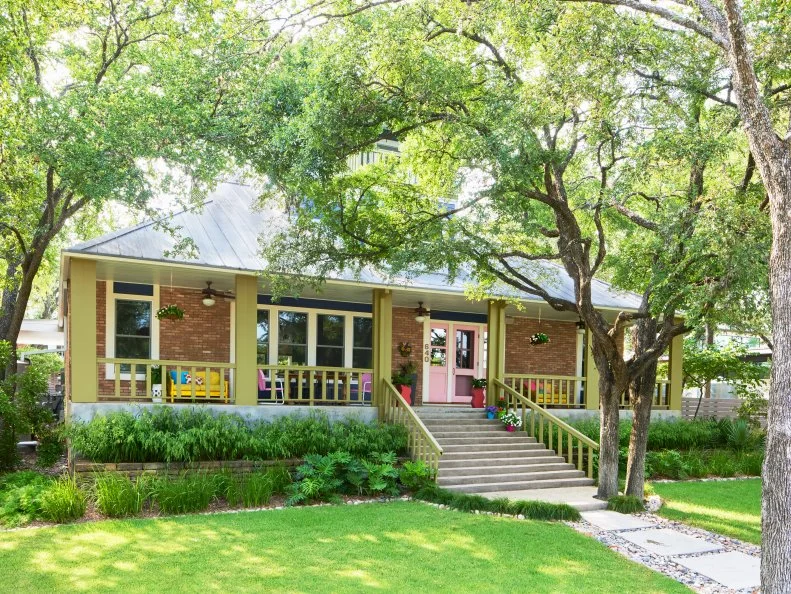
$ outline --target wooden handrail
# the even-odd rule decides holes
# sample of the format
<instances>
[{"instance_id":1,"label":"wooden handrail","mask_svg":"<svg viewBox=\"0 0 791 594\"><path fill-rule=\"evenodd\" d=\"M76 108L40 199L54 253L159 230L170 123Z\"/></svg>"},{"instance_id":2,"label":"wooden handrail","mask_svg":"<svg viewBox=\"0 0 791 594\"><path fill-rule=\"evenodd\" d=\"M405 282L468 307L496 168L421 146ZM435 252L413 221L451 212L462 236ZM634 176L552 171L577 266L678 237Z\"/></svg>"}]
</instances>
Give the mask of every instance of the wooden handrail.
<instances>
[{"instance_id":1,"label":"wooden handrail","mask_svg":"<svg viewBox=\"0 0 791 594\"><path fill-rule=\"evenodd\" d=\"M123 364L148 365L155 366L159 365L189 367L210 367L235 368L235 363L227 362L186 361L174 360L148 359L113 358L96 358L97 363L112 364L118 363Z\"/></svg>"},{"instance_id":2,"label":"wooden handrail","mask_svg":"<svg viewBox=\"0 0 791 594\"><path fill-rule=\"evenodd\" d=\"M409 433L408 447L413 458L417 460L423 460L429 467L435 480L437 476L439 467L439 460L443 453L443 449L412 408L389 380L385 378L383 382L383 393L382 404L385 421L404 425Z\"/></svg>"},{"instance_id":3,"label":"wooden handrail","mask_svg":"<svg viewBox=\"0 0 791 594\"><path fill-rule=\"evenodd\" d=\"M550 375L535 373L518 374L512 373L507 373L503 375L505 379L511 378L526 379L538 379L580 381L585 381L587 377L583 376Z\"/></svg>"},{"instance_id":4,"label":"wooden handrail","mask_svg":"<svg viewBox=\"0 0 791 594\"><path fill-rule=\"evenodd\" d=\"M559 456L565 457L570 464L574 464L573 447L573 440L577 440L577 468L582 471L583 459L582 449L584 445L587 449L587 476L593 479L593 452L599 449L598 444L567 423L508 386L499 379L495 379L493 383L499 389L503 390L507 396L506 403L511 399L522 407L522 430L528 433L539 441L544 442L544 425L546 421L548 432L548 443L550 448L554 448L553 439L553 427L557 442L557 452ZM531 419L529 431L525 416L525 409L531 409ZM538 418L538 432L536 432L536 418ZM564 431L566 436L564 453Z\"/></svg>"}]
</instances>

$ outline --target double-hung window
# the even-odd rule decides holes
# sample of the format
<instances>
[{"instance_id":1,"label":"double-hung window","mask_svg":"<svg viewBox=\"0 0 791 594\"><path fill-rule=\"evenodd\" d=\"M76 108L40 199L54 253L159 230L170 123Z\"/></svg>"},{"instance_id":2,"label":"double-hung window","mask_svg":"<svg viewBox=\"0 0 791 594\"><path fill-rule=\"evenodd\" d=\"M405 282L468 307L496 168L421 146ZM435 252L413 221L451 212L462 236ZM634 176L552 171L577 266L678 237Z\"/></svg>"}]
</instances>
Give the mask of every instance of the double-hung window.
<instances>
[{"instance_id":1,"label":"double-hung window","mask_svg":"<svg viewBox=\"0 0 791 594\"><path fill-rule=\"evenodd\" d=\"M357 368L372 368L372 342L373 322L371 317L353 317L353 340L352 367Z\"/></svg>"},{"instance_id":2,"label":"double-hung window","mask_svg":"<svg viewBox=\"0 0 791 594\"><path fill-rule=\"evenodd\" d=\"M142 301L126 299L116 299L115 304L115 357L125 359L151 359L151 341L152 305L151 301ZM121 369L123 373L129 373L130 365L122 365Z\"/></svg>"},{"instance_id":3,"label":"double-hung window","mask_svg":"<svg viewBox=\"0 0 791 594\"><path fill-rule=\"evenodd\" d=\"M317 366L338 367L343 367L344 361L344 329L345 315L319 314L317 317L316 362Z\"/></svg>"},{"instance_id":4,"label":"double-hung window","mask_svg":"<svg viewBox=\"0 0 791 594\"><path fill-rule=\"evenodd\" d=\"M292 364L307 365L308 338L308 313L289 311L280 311L278 315L278 360L286 360Z\"/></svg>"}]
</instances>

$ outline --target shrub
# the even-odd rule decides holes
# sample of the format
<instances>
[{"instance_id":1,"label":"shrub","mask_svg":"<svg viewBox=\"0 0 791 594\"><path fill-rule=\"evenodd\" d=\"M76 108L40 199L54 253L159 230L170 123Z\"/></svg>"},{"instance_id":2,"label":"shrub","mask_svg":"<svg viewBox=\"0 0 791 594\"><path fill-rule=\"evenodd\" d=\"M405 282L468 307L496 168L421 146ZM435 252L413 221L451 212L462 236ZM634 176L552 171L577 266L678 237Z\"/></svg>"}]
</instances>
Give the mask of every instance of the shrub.
<instances>
[{"instance_id":1,"label":"shrub","mask_svg":"<svg viewBox=\"0 0 791 594\"><path fill-rule=\"evenodd\" d=\"M742 419L737 419L732 421L728 420L725 424L724 431L726 438L726 443L727 447L736 452L744 452L748 450L754 449L756 441L752 429L747 421Z\"/></svg>"},{"instance_id":2,"label":"shrub","mask_svg":"<svg viewBox=\"0 0 791 594\"><path fill-rule=\"evenodd\" d=\"M530 519L556 521L578 521L581 517L579 511L568 505L537 501L511 501L502 498L491 500L481 496L453 492L433 484L429 484L418 490L413 496L418 499L442 505L465 512L481 511L511 515L521 515Z\"/></svg>"},{"instance_id":3,"label":"shrub","mask_svg":"<svg viewBox=\"0 0 791 594\"><path fill-rule=\"evenodd\" d=\"M98 475L94 486L96 506L99 512L108 517L125 517L137 515L141 512L149 491L148 481L140 477L133 481L124 476L112 473Z\"/></svg>"},{"instance_id":4,"label":"shrub","mask_svg":"<svg viewBox=\"0 0 791 594\"><path fill-rule=\"evenodd\" d=\"M58 523L69 522L80 518L85 514L87 501L86 493L70 478L62 478L52 482L42 494L40 499L41 511L41 517L46 520Z\"/></svg>"},{"instance_id":5,"label":"shrub","mask_svg":"<svg viewBox=\"0 0 791 594\"><path fill-rule=\"evenodd\" d=\"M700 450L691 450L682 454L682 466L688 478L697 478L706 477L708 470L705 456Z\"/></svg>"},{"instance_id":6,"label":"shrub","mask_svg":"<svg viewBox=\"0 0 791 594\"><path fill-rule=\"evenodd\" d=\"M48 487L52 480L38 473L31 471L22 471L0 476L0 525L13 527L25 524L41 517L41 510L40 499L41 495Z\"/></svg>"},{"instance_id":7,"label":"shrub","mask_svg":"<svg viewBox=\"0 0 791 594\"><path fill-rule=\"evenodd\" d=\"M65 448L61 427L53 427L49 426L40 428L37 433L38 445L36 449L36 466L43 468L50 468L59 461L64 452Z\"/></svg>"},{"instance_id":8,"label":"shrub","mask_svg":"<svg viewBox=\"0 0 791 594\"><path fill-rule=\"evenodd\" d=\"M707 468L709 474L720 477L731 477L735 475L738 469L737 462L732 453L728 452L720 451L712 454L708 461Z\"/></svg>"},{"instance_id":9,"label":"shrub","mask_svg":"<svg viewBox=\"0 0 791 594\"><path fill-rule=\"evenodd\" d=\"M659 451L667 449L685 450L690 449L706 449L724 447L726 439L722 427L718 422L710 420L665 420L659 419L651 422L648 435L647 447L648 451ZM599 441L599 421L595 419L583 419L571 423L574 427L590 438ZM621 448L628 448L632 421L622 421L619 426L619 444Z\"/></svg>"},{"instance_id":10,"label":"shrub","mask_svg":"<svg viewBox=\"0 0 791 594\"><path fill-rule=\"evenodd\" d=\"M98 416L85 423L72 423L67 430L74 450L86 459L96 462L188 462L200 460L279 459L340 451L363 457L372 452L405 452L408 438L406 429L400 425L368 424L354 420L330 423L326 415L314 412L306 417L283 417L273 422L258 421L248 425L239 415L224 413L215 416L203 410L156 407L137 416L124 412Z\"/></svg>"},{"instance_id":11,"label":"shrub","mask_svg":"<svg viewBox=\"0 0 791 594\"><path fill-rule=\"evenodd\" d=\"M400 471L399 480L406 488L412 491L416 491L431 482L431 470L422 459L417 461L408 461L404 463Z\"/></svg>"},{"instance_id":12,"label":"shrub","mask_svg":"<svg viewBox=\"0 0 791 594\"><path fill-rule=\"evenodd\" d=\"M756 452L754 453L747 453L742 455L738 461L738 471L742 474L749 476L762 476L762 469L764 458L764 454L761 452Z\"/></svg>"},{"instance_id":13,"label":"shrub","mask_svg":"<svg viewBox=\"0 0 791 594\"><path fill-rule=\"evenodd\" d=\"M646 457L650 460L651 477L663 477L673 479L685 479L688 475L684 464L684 460L679 452L674 450L667 450L660 452L649 452Z\"/></svg>"},{"instance_id":14,"label":"shrub","mask_svg":"<svg viewBox=\"0 0 791 594\"><path fill-rule=\"evenodd\" d=\"M630 495L620 495L611 498L608 500L607 509L613 511L624 514L631 514L640 512L645 510L643 502L640 498Z\"/></svg>"},{"instance_id":15,"label":"shrub","mask_svg":"<svg viewBox=\"0 0 791 594\"><path fill-rule=\"evenodd\" d=\"M231 506L258 507L268 504L273 494L283 494L291 483L291 478L286 467L278 466L264 470L241 475L223 474L214 475L217 481L215 491L218 495L222 495Z\"/></svg>"},{"instance_id":16,"label":"shrub","mask_svg":"<svg viewBox=\"0 0 791 594\"><path fill-rule=\"evenodd\" d=\"M214 476L203 473L184 474L179 477L162 477L155 480L152 486L152 498L156 503L160 512L167 514L175 514L196 512L205 510L216 496L217 482Z\"/></svg>"}]
</instances>

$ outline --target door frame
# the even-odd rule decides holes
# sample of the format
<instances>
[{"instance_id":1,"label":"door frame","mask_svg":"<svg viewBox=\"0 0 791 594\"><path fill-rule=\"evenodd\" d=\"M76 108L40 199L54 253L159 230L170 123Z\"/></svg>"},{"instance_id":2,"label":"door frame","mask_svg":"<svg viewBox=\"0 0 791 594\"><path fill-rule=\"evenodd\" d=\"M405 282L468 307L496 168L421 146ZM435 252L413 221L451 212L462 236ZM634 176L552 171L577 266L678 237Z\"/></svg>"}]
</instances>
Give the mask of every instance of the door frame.
<instances>
[{"instance_id":1,"label":"door frame","mask_svg":"<svg viewBox=\"0 0 791 594\"><path fill-rule=\"evenodd\" d=\"M477 345L475 349L476 360L474 377L485 377L484 342L484 334L487 329L487 323L466 322L447 320L435 320L436 323L448 324L448 340L453 340L454 358L452 362L455 366L455 327L473 327L477 329ZM430 317L423 322L423 355L422 392L425 398L430 392L430 333L432 321ZM452 366L447 365L447 396L445 402L430 402L426 399L423 401L427 404L454 404L455 387L453 381Z\"/></svg>"}]
</instances>

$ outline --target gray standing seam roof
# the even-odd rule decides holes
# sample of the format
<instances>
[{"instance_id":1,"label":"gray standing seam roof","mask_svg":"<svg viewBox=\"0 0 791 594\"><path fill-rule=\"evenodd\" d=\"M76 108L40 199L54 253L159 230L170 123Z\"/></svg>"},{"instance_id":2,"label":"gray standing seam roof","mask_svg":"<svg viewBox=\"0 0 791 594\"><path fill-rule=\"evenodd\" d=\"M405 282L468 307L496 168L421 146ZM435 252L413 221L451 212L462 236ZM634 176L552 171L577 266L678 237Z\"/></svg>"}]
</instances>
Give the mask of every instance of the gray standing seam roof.
<instances>
[{"instance_id":1,"label":"gray standing seam roof","mask_svg":"<svg viewBox=\"0 0 791 594\"><path fill-rule=\"evenodd\" d=\"M196 259L175 254L171 257L165 257L165 252L173 249L177 239L167 232L157 228L156 222L150 221L125 229L110 233L68 248L67 253L99 255L160 262L186 263L210 267L249 271L261 271L266 264L259 255L259 235L272 225L273 219L282 219L282 214L269 210L254 208L258 195L253 187L237 183L222 182L209 196L202 208L178 212L169 219L168 225L182 228L180 234L191 238L199 251ZM359 281L386 286L400 286L461 294L473 280L468 273L460 272L451 284L444 273L425 273L407 278L394 278L370 269L362 272ZM594 305L605 308L635 310L640 306L640 297L633 293L616 290L606 282L594 280L592 288ZM534 271L543 277L542 281L554 296L574 301L573 281L560 266L548 262L534 263ZM498 292L501 296L518 298L528 301L542 301L538 297L527 295L504 285ZM359 280L349 273L341 272L333 277L337 280Z\"/></svg>"}]
</instances>

